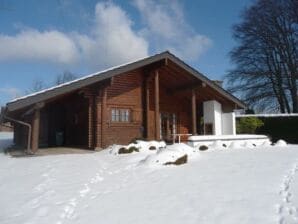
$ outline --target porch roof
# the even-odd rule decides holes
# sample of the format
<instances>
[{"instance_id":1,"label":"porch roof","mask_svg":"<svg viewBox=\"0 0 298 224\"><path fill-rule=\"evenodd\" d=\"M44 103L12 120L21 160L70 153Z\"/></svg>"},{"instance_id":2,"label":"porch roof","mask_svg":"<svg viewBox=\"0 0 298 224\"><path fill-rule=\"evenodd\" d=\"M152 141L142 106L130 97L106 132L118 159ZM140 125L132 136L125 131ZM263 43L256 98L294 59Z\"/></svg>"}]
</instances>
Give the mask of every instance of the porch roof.
<instances>
[{"instance_id":1,"label":"porch roof","mask_svg":"<svg viewBox=\"0 0 298 224\"><path fill-rule=\"evenodd\" d=\"M59 85L34 93L15 99L7 103L7 108L8 112L16 111L34 104L45 101L60 95L66 94L101 81L107 79L111 78L114 76L147 66L152 64L157 63L163 60L167 60L174 64L185 71L190 74L225 98L233 102L240 108L245 108L246 106L243 102L231 94L199 72L174 55L168 51L167 51L148 57L139 60L114 67L95 73L91 74L75 80Z\"/></svg>"}]
</instances>

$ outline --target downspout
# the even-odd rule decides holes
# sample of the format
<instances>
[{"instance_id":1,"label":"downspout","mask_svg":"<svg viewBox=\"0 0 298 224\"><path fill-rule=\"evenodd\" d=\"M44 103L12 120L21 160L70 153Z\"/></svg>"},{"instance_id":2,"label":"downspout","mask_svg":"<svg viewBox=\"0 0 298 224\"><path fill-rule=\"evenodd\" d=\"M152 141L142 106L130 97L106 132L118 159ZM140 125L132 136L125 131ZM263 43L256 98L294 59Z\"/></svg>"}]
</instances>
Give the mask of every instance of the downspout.
<instances>
[{"instance_id":1,"label":"downspout","mask_svg":"<svg viewBox=\"0 0 298 224\"><path fill-rule=\"evenodd\" d=\"M28 127L28 136L27 145L27 149L26 153L31 154L32 154L31 149L31 141L32 129L31 124L18 120L11 118L5 115L3 115L3 119L4 118L7 120L20 124L24 126Z\"/></svg>"}]
</instances>

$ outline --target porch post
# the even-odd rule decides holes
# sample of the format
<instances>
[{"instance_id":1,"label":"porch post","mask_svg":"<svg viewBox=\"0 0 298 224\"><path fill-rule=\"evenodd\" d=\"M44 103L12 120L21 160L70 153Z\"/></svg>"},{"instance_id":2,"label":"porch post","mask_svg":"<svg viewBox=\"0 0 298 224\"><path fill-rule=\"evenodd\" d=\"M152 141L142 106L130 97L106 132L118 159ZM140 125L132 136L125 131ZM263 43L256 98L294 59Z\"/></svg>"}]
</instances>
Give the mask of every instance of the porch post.
<instances>
[{"instance_id":1,"label":"porch post","mask_svg":"<svg viewBox=\"0 0 298 224\"><path fill-rule=\"evenodd\" d=\"M94 139L95 145L95 149L100 149L101 147L101 102L101 97L100 92L98 92L95 97L95 106L94 112L95 116L94 118L95 128L95 134Z\"/></svg>"},{"instance_id":2,"label":"porch post","mask_svg":"<svg viewBox=\"0 0 298 224\"><path fill-rule=\"evenodd\" d=\"M197 118L196 114L197 116L196 109L196 96L195 91L196 90L192 89L192 134L195 135L197 134Z\"/></svg>"},{"instance_id":3,"label":"porch post","mask_svg":"<svg viewBox=\"0 0 298 224\"><path fill-rule=\"evenodd\" d=\"M106 106L107 98L107 87L103 87L102 93L102 97L101 112L101 147L104 148L105 146L105 133L106 127L107 111L107 104Z\"/></svg>"},{"instance_id":4,"label":"porch post","mask_svg":"<svg viewBox=\"0 0 298 224\"><path fill-rule=\"evenodd\" d=\"M150 122L149 114L150 106L150 92L149 83L149 79L147 78L145 86L146 90L146 135L147 141L150 137L150 130L149 126Z\"/></svg>"},{"instance_id":5,"label":"porch post","mask_svg":"<svg viewBox=\"0 0 298 224\"><path fill-rule=\"evenodd\" d=\"M32 120L32 132L31 145L31 149L34 154L38 149L39 145L39 134L40 118L40 109L38 108L36 109L35 109Z\"/></svg>"},{"instance_id":6,"label":"porch post","mask_svg":"<svg viewBox=\"0 0 298 224\"><path fill-rule=\"evenodd\" d=\"M95 118L94 107L94 96L92 95L91 94L88 98L89 103L88 110L88 147L89 149L94 148L95 143L94 138L95 140L94 122Z\"/></svg>"},{"instance_id":7,"label":"porch post","mask_svg":"<svg viewBox=\"0 0 298 224\"><path fill-rule=\"evenodd\" d=\"M159 99L159 74L158 70L156 70L154 75L155 87L155 136L156 140L160 140L160 116Z\"/></svg>"}]
</instances>

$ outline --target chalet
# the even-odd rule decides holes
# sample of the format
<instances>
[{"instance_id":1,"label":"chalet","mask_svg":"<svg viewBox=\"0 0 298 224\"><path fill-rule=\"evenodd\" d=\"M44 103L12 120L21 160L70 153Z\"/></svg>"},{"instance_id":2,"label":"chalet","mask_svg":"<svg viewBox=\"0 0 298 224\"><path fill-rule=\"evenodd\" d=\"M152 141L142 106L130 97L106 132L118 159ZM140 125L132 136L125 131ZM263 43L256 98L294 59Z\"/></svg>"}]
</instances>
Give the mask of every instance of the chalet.
<instances>
[{"instance_id":1,"label":"chalet","mask_svg":"<svg viewBox=\"0 0 298 224\"><path fill-rule=\"evenodd\" d=\"M86 76L79 79L19 98L7 103L3 113L2 121L10 121L14 123L14 140L16 144L26 146L34 152L40 147L52 147L56 146L77 147L90 149L103 148L115 143L126 144L132 140L138 138L172 141L176 135L181 134L184 138L189 134L197 135L202 134L232 134L234 130L232 120L233 110L245 107L244 103L226 91L217 83L212 81L174 55L167 51L140 60Z\"/></svg>"}]
</instances>

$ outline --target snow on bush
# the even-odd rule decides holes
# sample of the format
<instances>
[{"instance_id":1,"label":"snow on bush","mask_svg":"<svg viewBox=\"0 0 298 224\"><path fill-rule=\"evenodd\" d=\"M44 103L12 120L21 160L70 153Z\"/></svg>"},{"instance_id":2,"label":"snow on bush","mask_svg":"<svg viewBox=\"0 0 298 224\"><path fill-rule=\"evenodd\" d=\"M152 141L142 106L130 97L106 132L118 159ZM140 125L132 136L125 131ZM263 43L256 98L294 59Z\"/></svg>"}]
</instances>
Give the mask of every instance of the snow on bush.
<instances>
[{"instance_id":1,"label":"snow on bush","mask_svg":"<svg viewBox=\"0 0 298 224\"><path fill-rule=\"evenodd\" d=\"M183 143L179 143L171 145L170 145L164 148L159 149L156 153L153 154L148 156L143 160L142 159L141 163L144 164L151 166L170 165L180 165L187 162L189 158L190 159L195 157L199 154L198 150L195 149Z\"/></svg>"},{"instance_id":2,"label":"snow on bush","mask_svg":"<svg viewBox=\"0 0 298 224\"><path fill-rule=\"evenodd\" d=\"M278 140L274 146L283 147L287 146L287 143L283 140Z\"/></svg>"},{"instance_id":3,"label":"snow on bush","mask_svg":"<svg viewBox=\"0 0 298 224\"><path fill-rule=\"evenodd\" d=\"M213 142L209 147L213 149L223 149L224 148L223 145L222 141L218 140L217 140Z\"/></svg>"},{"instance_id":4,"label":"snow on bush","mask_svg":"<svg viewBox=\"0 0 298 224\"><path fill-rule=\"evenodd\" d=\"M153 151L153 148L157 149L161 148L165 148L166 147L166 143L163 141L147 141L137 140L136 143L136 145L138 145L141 151Z\"/></svg>"},{"instance_id":5,"label":"snow on bush","mask_svg":"<svg viewBox=\"0 0 298 224\"><path fill-rule=\"evenodd\" d=\"M247 148L255 148L256 146L256 144L250 141L246 141L244 144L244 147Z\"/></svg>"},{"instance_id":6,"label":"snow on bush","mask_svg":"<svg viewBox=\"0 0 298 224\"><path fill-rule=\"evenodd\" d=\"M270 145L272 144L270 140L265 140L261 145L261 146L266 147L272 146Z\"/></svg>"},{"instance_id":7,"label":"snow on bush","mask_svg":"<svg viewBox=\"0 0 298 224\"><path fill-rule=\"evenodd\" d=\"M229 148L233 149L237 149L242 148L241 142L237 141L233 141L229 146Z\"/></svg>"},{"instance_id":8,"label":"snow on bush","mask_svg":"<svg viewBox=\"0 0 298 224\"><path fill-rule=\"evenodd\" d=\"M134 142L136 143L132 143L128 145L113 145L108 148L108 149L110 153L115 155L119 154L123 154L139 152L152 152L156 151L156 149L158 149L166 147L166 143L163 141L144 141L138 140Z\"/></svg>"}]
</instances>

